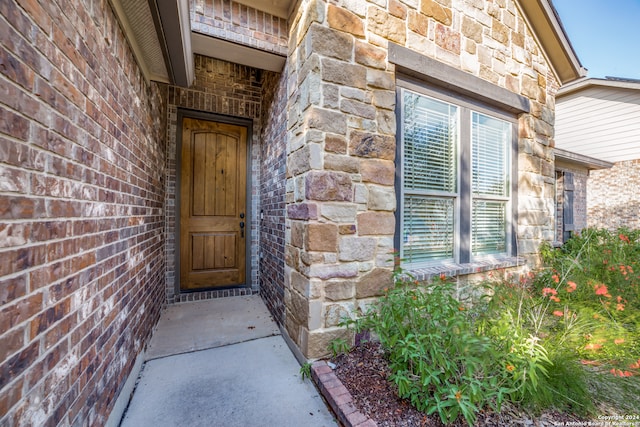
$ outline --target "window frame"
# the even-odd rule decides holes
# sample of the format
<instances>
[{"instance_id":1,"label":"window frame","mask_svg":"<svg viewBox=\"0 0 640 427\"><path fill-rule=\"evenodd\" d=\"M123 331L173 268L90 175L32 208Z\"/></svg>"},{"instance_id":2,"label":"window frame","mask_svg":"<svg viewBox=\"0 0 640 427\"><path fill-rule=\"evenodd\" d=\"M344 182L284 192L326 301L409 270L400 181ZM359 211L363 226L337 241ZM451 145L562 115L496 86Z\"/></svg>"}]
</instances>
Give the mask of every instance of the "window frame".
<instances>
[{"instance_id":1,"label":"window frame","mask_svg":"<svg viewBox=\"0 0 640 427\"><path fill-rule=\"evenodd\" d=\"M396 188L397 200L395 245L402 260L403 254L403 235L405 190L403 181L405 168L404 141L404 93L408 91L440 101L454 105L458 110L457 185L457 193L454 199L454 258L413 263L402 261L404 267L408 269L496 260L517 256L516 232L517 220L517 184L518 170L517 166L518 146L518 118L515 112L511 112L486 103L467 95L460 94L449 88L440 87L406 75L398 74L396 78L396 121L397 125L396 146ZM501 197L474 196L472 192L472 118L474 112L501 120L511 124L511 139L507 154L509 164L507 180L509 195L506 205L506 223L505 252L500 254L472 255L472 208L474 199L491 201L502 199Z\"/></svg>"}]
</instances>

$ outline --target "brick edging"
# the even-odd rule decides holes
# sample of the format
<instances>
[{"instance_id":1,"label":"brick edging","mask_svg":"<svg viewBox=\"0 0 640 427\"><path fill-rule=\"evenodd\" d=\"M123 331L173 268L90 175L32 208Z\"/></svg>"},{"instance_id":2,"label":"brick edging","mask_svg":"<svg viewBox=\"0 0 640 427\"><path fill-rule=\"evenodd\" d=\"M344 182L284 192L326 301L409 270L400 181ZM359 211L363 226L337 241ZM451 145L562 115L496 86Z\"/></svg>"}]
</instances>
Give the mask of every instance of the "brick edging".
<instances>
[{"instance_id":1,"label":"brick edging","mask_svg":"<svg viewBox=\"0 0 640 427\"><path fill-rule=\"evenodd\" d=\"M358 411L353 402L353 397L325 361L315 361L311 367L311 376L323 396L328 403L342 425L346 427L377 427L377 423L365 415Z\"/></svg>"}]
</instances>

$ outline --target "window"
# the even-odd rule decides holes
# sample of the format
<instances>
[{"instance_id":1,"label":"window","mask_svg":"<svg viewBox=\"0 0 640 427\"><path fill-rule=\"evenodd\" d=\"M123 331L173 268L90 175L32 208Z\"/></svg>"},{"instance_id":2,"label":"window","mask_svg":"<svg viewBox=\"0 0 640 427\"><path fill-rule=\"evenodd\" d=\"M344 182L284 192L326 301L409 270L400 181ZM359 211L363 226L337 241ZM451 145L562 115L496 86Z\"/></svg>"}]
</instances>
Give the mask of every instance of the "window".
<instances>
[{"instance_id":1,"label":"window","mask_svg":"<svg viewBox=\"0 0 640 427\"><path fill-rule=\"evenodd\" d=\"M515 188L512 179L514 142L516 134L515 116L473 103L466 99L445 94L413 84L405 83L398 90L399 130L398 145L399 165L398 188L400 197L399 218L400 256L409 267L428 266L445 262L466 263L489 257L504 257L513 255L513 196Z\"/></svg>"},{"instance_id":2,"label":"window","mask_svg":"<svg viewBox=\"0 0 640 427\"><path fill-rule=\"evenodd\" d=\"M555 184L556 196L556 243L565 243L571 238L575 229L574 220L574 173L566 171L556 170L556 180Z\"/></svg>"}]
</instances>

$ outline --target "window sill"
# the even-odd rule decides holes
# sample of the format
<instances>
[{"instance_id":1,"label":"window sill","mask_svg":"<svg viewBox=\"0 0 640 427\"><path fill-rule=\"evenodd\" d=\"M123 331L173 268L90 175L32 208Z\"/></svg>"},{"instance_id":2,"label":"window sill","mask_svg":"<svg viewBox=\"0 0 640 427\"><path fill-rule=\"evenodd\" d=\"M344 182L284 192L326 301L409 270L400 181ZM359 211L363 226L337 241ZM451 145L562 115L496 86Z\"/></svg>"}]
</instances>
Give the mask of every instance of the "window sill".
<instances>
[{"instance_id":1,"label":"window sill","mask_svg":"<svg viewBox=\"0 0 640 427\"><path fill-rule=\"evenodd\" d=\"M453 263L443 263L439 265L421 268L416 268L405 270L410 274L418 281L428 281L443 274L448 277L451 277L481 273L494 270L521 266L526 264L526 259L519 257L497 257L480 260L470 263L461 264Z\"/></svg>"}]
</instances>

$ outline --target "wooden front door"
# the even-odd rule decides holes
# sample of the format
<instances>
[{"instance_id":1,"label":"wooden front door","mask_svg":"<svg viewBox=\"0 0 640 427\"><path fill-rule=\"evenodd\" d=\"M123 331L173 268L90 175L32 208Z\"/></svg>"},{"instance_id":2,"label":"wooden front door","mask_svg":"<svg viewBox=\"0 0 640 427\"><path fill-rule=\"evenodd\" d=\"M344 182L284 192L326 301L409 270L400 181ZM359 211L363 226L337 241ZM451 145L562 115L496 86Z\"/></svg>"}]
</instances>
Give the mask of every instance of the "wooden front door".
<instances>
[{"instance_id":1,"label":"wooden front door","mask_svg":"<svg viewBox=\"0 0 640 427\"><path fill-rule=\"evenodd\" d=\"M180 289L185 290L194 290L244 284L245 278L246 206L246 184L247 128L240 126L184 117L182 126L180 226Z\"/></svg>"}]
</instances>

